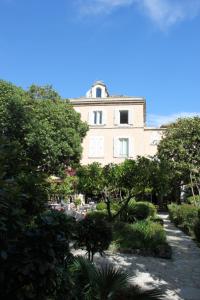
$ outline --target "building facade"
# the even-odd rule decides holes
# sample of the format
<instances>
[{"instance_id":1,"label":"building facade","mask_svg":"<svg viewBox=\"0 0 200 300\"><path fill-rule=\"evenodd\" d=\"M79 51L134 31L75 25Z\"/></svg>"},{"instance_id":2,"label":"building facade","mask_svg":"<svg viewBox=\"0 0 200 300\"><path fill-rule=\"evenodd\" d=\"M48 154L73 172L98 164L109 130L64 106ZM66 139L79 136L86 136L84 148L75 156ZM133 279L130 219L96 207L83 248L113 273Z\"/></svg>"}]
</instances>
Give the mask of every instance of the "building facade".
<instances>
[{"instance_id":1,"label":"building facade","mask_svg":"<svg viewBox=\"0 0 200 300\"><path fill-rule=\"evenodd\" d=\"M89 130L83 142L82 164L89 164L96 161L104 165L110 163L121 163L127 158L136 159L137 156L151 156L156 154L157 150L157 145L162 137L163 129L157 128L146 127L146 99L141 97L119 96L110 95L104 82L98 81L93 84L91 88L87 93L85 97L69 99L75 110L81 114L81 119L89 123Z\"/></svg>"}]
</instances>

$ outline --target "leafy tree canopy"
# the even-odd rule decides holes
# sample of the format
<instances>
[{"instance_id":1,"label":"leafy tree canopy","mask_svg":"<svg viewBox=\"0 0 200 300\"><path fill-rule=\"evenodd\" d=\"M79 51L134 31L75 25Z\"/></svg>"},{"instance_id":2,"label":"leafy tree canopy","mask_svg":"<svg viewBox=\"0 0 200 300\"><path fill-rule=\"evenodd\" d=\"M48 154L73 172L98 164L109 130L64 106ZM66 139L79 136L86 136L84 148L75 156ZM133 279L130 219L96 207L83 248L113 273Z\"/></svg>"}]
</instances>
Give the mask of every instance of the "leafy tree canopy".
<instances>
[{"instance_id":1,"label":"leafy tree canopy","mask_svg":"<svg viewBox=\"0 0 200 300\"><path fill-rule=\"evenodd\" d=\"M103 170L100 163L95 162L93 163L88 165L82 166L79 167L77 171L78 181L78 191L84 194L89 195L94 195L92 196L100 195L102 192L104 187L104 183Z\"/></svg>"},{"instance_id":2,"label":"leafy tree canopy","mask_svg":"<svg viewBox=\"0 0 200 300\"><path fill-rule=\"evenodd\" d=\"M200 193L200 181L199 177L200 167L200 117L196 116L191 118L181 118L176 122L170 125L166 130L164 137L161 141L158 147L158 157L162 160L167 161L176 176L179 176L180 180L186 184L190 182L193 190L194 185Z\"/></svg>"},{"instance_id":3,"label":"leafy tree canopy","mask_svg":"<svg viewBox=\"0 0 200 300\"><path fill-rule=\"evenodd\" d=\"M170 163L174 165L174 167L180 170L187 170L192 168L196 169L195 168L200 165L200 118L199 116L191 118L181 118L176 122L172 124L167 128L165 132L164 137L161 141L158 147L158 154L159 158L167 159Z\"/></svg>"},{"instance_id":4,"label":"leafy tree canopy","mask_svg":"<svg viewBox=\"0 0 200 300\"><path fill-rule=\"evenodd\" d=\"M55 91L51 85L39 86L38 86L34 84L30 86L27 92L31 99L38 100L38 99L41 100L41 99L46 100L61 100L61 98L59 94Z\"/></svg>"},{"instance_id":5,"label":"leafy tree canopy","mask_svg":"<svg viewBox=\"0 0 200 300\"><path fill-rule=\"evenodd\" d=\"M26 92L10 83L4 81L0 81L0 135L7 139L11 142L15 142L21 153L20 157L25 161L24 165L49 174L55 174L60 172L68 166L78 163L81 157L82 148L81 143L87 131L88 126L80 120L80 116L73 108L70 104L63 100L54 93L52 88L43 88L32 86L31 90L38 90L37 97L32 95L31 92Z\"/></svg>"}]
</instances>

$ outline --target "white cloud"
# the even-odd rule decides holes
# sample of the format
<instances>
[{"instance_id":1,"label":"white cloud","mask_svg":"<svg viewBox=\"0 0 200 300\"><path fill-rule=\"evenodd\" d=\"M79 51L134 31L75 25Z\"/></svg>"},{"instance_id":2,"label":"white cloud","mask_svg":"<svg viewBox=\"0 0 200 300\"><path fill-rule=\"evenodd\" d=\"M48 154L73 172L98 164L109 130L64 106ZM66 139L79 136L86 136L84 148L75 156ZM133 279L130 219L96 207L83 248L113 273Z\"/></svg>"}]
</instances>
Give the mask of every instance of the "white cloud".
<instances>
[{"instance_id":1,"label":"white cloud","mask_svg":"<svg viewBox=\"0 0 200 300\"><path fill-rule=\"evenodd\" d=\"M81 13L89 15L94 14L109 14L113 9L121 7L132 4L133 0L78 0L79 7L81 11Z\"/></svg>"},{"instance_id":2,"label":"white cloud","mask_svg":"<svg viewBox=\"0 0 200 300\"><path fill-rule=\"evenodd\" d=\"M200 13L200 0L77 0L81 13L89 15L106 14L110 13L115 9L127 6L135 7L139 7L143 14L144 14L154 22L161 29L165 29L173 25L178 22L188 19L192 19Z\"/></svg>"},{"instance_id":3,"label":"white cloud","mask_svg":"<svg viewBox=\"0 0 200 300\"><path fill-rule=\"evenodd\" d=\"M178 22L188 19L194 18L195 16L199 14L200 10L200 1L198 0L144 0L136 2L140 2L140 6L143 10L146 15L162 29L165 29L173 25Z\"/></svg>"},{"instance_id":4,"label":"white cloud","mask_svg":"<svg viewBox=\"0 0 200 300\"><path fill-rule=\"evenodd\" d=\"M147 122L148 126L152 126L159 127L159 126L168 124L175 121L179 118L188 117L200 116L200 112L182 112L178 113L169 115L159 115L149 114Z\"/></svg>"}]
</instances>

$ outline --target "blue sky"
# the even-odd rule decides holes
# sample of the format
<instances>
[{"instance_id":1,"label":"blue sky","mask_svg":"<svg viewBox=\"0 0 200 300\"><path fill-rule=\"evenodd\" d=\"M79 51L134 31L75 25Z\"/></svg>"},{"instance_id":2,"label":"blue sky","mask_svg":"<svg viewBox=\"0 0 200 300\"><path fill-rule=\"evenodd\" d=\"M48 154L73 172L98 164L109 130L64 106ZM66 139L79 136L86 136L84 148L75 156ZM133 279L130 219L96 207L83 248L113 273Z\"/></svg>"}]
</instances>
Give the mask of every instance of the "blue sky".
<instances>
[{"instance_id":1,"label":"blue sky","mask_svg":"<svg viewBox=\"0 0 200 300\"><path fill-rule=\"evenodd\" d=\"M10 81L25 88L34 83L39 85L50 84L64 97L78 97L84 94L95 80L102 80L106 83L111 94L121 94L146 97L147 101L148 123L158 125L174 118L178 115L187 115L200 114L200 0L58 0L0 0L0 78Z\"/></svg>"}]
</instances>

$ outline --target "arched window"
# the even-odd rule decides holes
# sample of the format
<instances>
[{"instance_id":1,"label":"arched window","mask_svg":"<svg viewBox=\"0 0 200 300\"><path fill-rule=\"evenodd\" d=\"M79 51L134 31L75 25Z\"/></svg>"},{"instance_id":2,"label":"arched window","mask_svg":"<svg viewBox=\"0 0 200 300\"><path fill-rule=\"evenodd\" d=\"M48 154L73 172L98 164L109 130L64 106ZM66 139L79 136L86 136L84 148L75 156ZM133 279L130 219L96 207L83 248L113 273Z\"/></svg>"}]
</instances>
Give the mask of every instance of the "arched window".
<instances>
[{"instance_id":1,"label":"arched window","mask_svg":"<svg viewBox=\"0 0 200 300\"><path fill-rule=\"evenodd\" d=\"M96 96L97 98L101 98L102 96L102 92L101 88L96 88Z\"/></svg>"}]
</instances>

